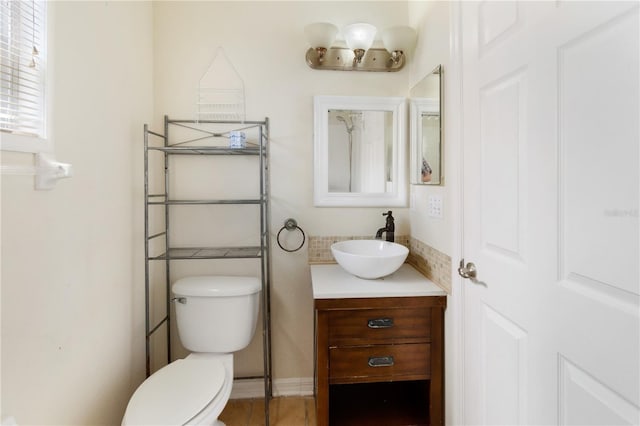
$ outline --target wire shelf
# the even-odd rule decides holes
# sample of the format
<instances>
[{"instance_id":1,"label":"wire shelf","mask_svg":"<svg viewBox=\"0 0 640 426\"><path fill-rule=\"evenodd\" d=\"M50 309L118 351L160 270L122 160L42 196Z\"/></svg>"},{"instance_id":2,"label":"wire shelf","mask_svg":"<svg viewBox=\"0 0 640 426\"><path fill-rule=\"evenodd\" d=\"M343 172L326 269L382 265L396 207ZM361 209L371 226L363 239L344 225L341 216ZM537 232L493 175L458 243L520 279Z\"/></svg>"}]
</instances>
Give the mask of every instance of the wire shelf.
<instances>
[{"instance_id":1,"label":"wire shelf","mask_svg":"<svg viewBox=\"0 0 640 426\"><path fill-rule=\"evenodd\" d=\"M258 246L252 246L250 247L200 247L178 248L171 248L165 253L149 259L156 260L177 260L200 259L229 259L260 258L263 250Z\"/></svg>"}]
</instances>

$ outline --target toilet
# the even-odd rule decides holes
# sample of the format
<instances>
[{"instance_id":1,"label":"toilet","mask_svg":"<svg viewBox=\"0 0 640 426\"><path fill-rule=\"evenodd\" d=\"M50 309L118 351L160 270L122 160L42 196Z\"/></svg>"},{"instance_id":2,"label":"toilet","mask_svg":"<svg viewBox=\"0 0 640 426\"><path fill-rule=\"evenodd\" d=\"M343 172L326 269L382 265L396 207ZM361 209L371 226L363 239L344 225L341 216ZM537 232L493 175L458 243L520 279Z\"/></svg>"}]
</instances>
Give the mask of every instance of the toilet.
<instances>
[{"instance_id":1,"label":"toilet","mask_svg":"<svg viewBox=\"0 0 640 426\"><path fill-rule=\"evenodd\" d=\"M225 426L218 418L230 396L233 383L233 353L244 348L250 343L256 328L259 307L260 279L253 277L225 276L200 276L180 279L173 284L172 289L175 299L176 321L179 337L183 346L192 353L185 358L177 360L160 369L144 381L135 392L129 402L121 425L206 425Z\"/></svg>"}]
</instances>

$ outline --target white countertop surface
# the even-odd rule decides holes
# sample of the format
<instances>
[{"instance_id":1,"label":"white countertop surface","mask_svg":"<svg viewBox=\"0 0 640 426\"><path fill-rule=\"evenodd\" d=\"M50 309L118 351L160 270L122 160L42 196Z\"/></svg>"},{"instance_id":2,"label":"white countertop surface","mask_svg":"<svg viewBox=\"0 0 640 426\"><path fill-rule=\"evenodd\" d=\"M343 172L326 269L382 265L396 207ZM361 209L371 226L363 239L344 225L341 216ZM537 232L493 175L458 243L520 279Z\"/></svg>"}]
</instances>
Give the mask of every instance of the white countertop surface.
<instances>
[{"instance_id":1,"label":"white countertop surface","mask_svg":"<svg viewBox=\"0 0 640 426\"><path fill-rule=\"evenodd\" d=\"M357 298L386 297L440 296L446 296L446 292L424 276L411 266L404 263L396 272L386 277L370 280L356 277L348 273L337 264L310 265L314 299Z\"/></svg>"}]
</instances>

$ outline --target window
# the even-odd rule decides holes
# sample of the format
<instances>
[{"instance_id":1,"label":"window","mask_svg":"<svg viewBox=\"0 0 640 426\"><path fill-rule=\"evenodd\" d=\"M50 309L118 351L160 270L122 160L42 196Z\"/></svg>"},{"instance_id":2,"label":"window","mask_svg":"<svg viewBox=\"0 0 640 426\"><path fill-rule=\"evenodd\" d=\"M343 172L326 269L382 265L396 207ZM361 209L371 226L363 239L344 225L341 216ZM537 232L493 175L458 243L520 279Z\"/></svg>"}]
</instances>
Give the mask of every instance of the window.
<instances>
[{"instance_id":1,"label":"window","mask_svg":"<svg viewBox=\"0 0 640 426\"><path fill-rule=\"evenodd\" d=\"M46 146L46 102L45 98L46 56L47 51L46 40L46 2L31 0L0 0L0 136L3 149L33 152L42 151Z\"/></svg>"}]
</instances>

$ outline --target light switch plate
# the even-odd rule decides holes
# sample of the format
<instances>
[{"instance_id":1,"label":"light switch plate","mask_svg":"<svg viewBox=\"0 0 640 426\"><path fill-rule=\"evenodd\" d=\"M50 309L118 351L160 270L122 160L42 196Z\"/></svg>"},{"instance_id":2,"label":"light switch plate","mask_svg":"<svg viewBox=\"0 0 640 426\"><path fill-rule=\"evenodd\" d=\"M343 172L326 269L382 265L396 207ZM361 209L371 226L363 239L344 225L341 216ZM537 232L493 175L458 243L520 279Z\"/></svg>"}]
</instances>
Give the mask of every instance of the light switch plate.
<instances>
[{"instance_id":1,"label":"light switch plate","mask_svg":"<svg viewBox=\"0 0 640 426\"><path fill-rule=\"evenodd\" d=\"M428 198L428 216L436 218L443 218L443 201L441 195L430 195Z\"/></svg>"}]
</instances>

